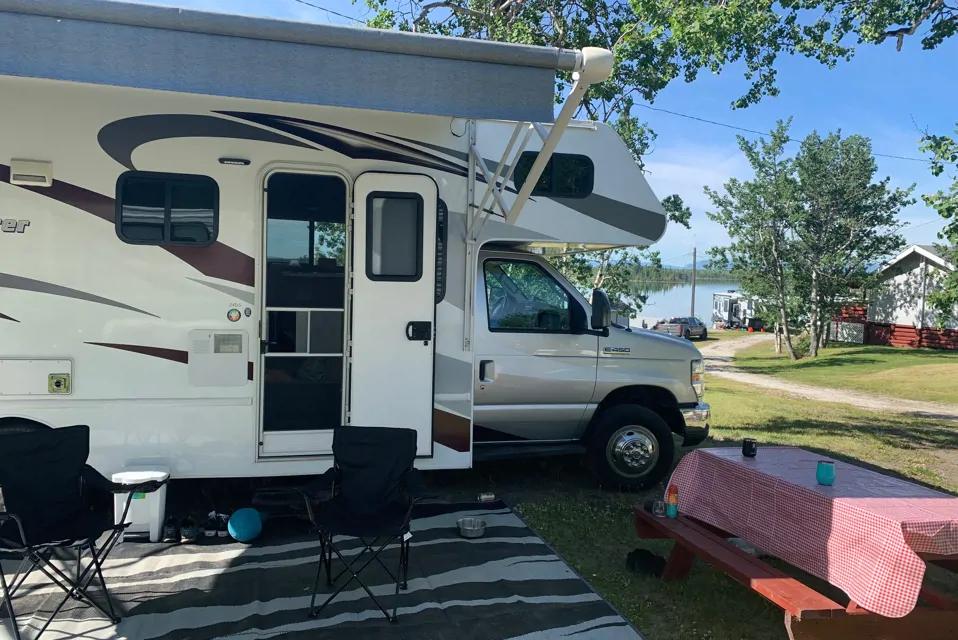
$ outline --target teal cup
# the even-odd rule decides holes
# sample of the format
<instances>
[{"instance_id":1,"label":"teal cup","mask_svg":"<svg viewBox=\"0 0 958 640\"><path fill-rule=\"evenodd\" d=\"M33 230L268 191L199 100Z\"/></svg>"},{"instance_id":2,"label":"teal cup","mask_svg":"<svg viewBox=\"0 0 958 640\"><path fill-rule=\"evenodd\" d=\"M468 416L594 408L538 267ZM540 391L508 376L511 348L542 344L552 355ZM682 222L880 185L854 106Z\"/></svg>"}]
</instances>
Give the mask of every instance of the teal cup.
<instances>
[{"instance_id":1,"label":"teal cup","mask_svg":"<svg viewBox=\"0 0 958 640\"><path fill-rule=\"evenodd\" d=\"M827 486L833 485L835 478L835 464L831 461L819 461L817 465L816 476L817 481L820 485Z\"/></svg>"}]
</instances>

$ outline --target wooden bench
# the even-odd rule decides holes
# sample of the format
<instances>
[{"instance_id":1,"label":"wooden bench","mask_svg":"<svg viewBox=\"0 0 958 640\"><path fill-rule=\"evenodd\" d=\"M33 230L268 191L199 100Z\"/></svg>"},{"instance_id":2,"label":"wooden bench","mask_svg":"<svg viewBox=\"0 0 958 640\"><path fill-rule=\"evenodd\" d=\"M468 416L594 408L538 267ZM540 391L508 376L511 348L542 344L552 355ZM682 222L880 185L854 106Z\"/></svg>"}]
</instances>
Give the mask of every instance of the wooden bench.
<instances>
[{"instance_id":1,"label":"wooden bench","mask_svg":"<svg viewBox=\"0 0 958 640\"><path fill-rule=\"evenodd\" d=\"M699 558L762 596L785 612L785 626L790 640L837 639L897 640L958 638L958 604L947 597L923 588L920 598L937 608L920 607L904 618L892 619L872 614L851 602L844 606L728 542L728 534L706 524L680 515L676 518L657 518L643 509L640 504L633 507L635 526L639 537L647 539L668 538L675 542L662 576L663 580L678 580L687 577L695 558Z\"/></svg>"}]
</instances>

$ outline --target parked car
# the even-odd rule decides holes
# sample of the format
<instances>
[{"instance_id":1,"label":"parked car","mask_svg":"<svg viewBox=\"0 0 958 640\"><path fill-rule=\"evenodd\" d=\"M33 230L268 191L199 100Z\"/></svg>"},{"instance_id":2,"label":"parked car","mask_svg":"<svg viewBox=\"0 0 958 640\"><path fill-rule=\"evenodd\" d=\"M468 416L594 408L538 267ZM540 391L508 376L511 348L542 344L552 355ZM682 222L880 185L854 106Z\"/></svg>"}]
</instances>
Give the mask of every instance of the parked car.
<instances>
[{"instance_id":1,"label":"parked car","mask_svg":"<svg viewBox=\"0 0 958 640\"><path fill-rule=\"evenodd\" d=\"M656 325L656 329L662 331L671 335L683 337L687 339L697 338L703 340L707 339L708 334L706 326L696 317L674 317L665 323L660 323Z\"/></svg>"}]
</instances>

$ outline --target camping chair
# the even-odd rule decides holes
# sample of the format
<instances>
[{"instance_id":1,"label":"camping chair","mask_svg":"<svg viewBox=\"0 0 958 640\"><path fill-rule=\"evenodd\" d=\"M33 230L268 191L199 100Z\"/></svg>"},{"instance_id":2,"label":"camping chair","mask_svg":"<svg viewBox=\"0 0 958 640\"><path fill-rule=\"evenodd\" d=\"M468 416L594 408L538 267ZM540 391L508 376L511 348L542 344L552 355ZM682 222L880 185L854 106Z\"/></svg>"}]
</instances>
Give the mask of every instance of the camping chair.
<instances>
[{"instance_id":1,"label":"camping chair","mask_svg":"<svg viewBox=\"0 0 958 640\"><path fill-rule=\"evenodd\" d=\"M0 609L5 605L13 627L14 639L20 640L20 633L13 604L14 595L35 570L42 573L66 594L34 637L39 638L71 598L98 610L115 624L120 621L103 578L102 564L129 524L115 524L111 493L129 493L120 523L124 521L134 494L154 491L162 485L154 481L137 486L121 485L110 482L86 463L89 451L89 426L54 428L0 430L0 556L13 556L20 559L20 566L9 582L0 566ZM94 577L98 578L104 594L105 606L92 598L88 592ZM64 571L51 561L67 553L71 563L76 558L75 571ZM108 537L99 545L98 540L108 532ZM89 559L84 565L83 556L89 551Z\"/></svg>"},{"instance_id":2,"label":"camping chair","mask_svg":"<svg viewBox=\"0 0 958 640\"><path fill-rule=\"evenodd\" d=\"M309 519L318 531L321 543L321 555L312 594L309 615L314 618L353 581L358 582L390 622L397 622L399 589L407 589L409 554L409 530L412 508L421 496L419 474L413 467L417 448L417 432L411 429L349 426L335 429L333 441L334 467L324 475L332 480L333 491L330 499L318 502L308 494L304 494ZM395 595L391 616L358 575L375 560L395 582ZM334 536L349 536L358 538L364 547L352 562L348 562L334 543ZM345 572L352 576L337 588L318 609L314 609L317 590L324 568L330 588ZM399 539L399 571L394 575L380 559L381 551ZM334 552L345 567L334 579L330 570ZM373 554L360 565L360 560L368 553Z\"/></svg>"}]
</instances>

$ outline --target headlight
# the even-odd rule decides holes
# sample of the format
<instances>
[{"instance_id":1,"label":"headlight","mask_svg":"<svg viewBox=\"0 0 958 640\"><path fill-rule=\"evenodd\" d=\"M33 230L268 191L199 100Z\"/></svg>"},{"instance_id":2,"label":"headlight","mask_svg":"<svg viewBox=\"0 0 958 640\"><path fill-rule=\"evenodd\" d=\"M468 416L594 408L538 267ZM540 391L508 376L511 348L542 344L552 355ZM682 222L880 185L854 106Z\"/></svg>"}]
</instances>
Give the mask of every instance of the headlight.
<instances>
[{"instance_id":1,"label":"headlight","mask_svg":"<svg viewBox=\"0 0 958 640\"><path fill-rule=\"evenodd\" d=\"M704 381L705 367L704 360L699 359L691 361L691 385L700 401L704 395Z\"/></svg>"}]
</instances>

